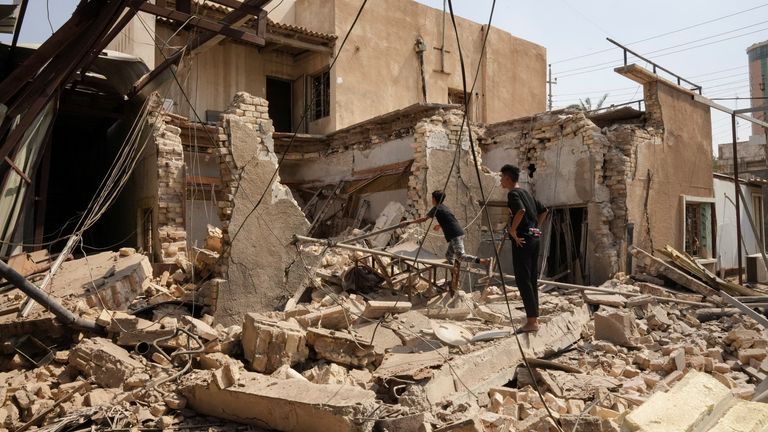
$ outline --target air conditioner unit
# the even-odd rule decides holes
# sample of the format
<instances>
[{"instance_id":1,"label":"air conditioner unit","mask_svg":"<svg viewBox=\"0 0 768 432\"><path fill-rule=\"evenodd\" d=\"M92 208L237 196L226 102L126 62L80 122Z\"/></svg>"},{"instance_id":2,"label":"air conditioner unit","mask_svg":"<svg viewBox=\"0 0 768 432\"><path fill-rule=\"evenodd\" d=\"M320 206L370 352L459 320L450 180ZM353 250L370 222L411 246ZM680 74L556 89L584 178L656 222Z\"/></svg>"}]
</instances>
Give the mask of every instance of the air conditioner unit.
<instances>
[{"instance_id":1,"label":"air conditioner unit","mask_svg":"<svg viewBox=\"0 0 768 432\"><path fill-rule=\"evenodd\" d=\"M768 270L765 265L761 254L746 255L746 281L749 283L764 283L768 281Z\"/></svg>"}]
</instances>

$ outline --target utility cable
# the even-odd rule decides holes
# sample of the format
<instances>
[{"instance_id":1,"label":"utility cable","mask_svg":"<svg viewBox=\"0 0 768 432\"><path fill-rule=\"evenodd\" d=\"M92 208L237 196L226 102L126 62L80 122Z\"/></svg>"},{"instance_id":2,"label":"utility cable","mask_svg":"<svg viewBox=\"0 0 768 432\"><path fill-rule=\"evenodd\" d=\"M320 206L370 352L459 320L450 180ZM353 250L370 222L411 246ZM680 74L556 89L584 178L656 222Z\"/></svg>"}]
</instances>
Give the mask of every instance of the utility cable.
<instances>
[{"instance_id":1,"label":"utility cable","mask_svg":"<svg viewBox=\"0 0 768 432\"><path fill-rule=\"evenodd\" d=\"M685 48L669 52L665 52L654 56L654 59L674 54L708 46L718 43L762 32L768 29L768 27L753 31L713 41L706 43ZM614 64L610 67L616 67L623 66L623 63L609 62L606 62L569 70L574 72L571 73L560 72L565 74L556 76L561 78L580 75L605 69L606 65ZM673 48L671 46L663 49L651 52L654 53ZM698 42L705 39L699 39L701 40L692 41L686 44ZM629 57L636 57L633 55L629 54ZM648 53L640 55L647 56ZM581 69L592 68L585 70Z\"/></svg>"},{"instance_id":2,"label":"utility cable","mask_svg":"<svg viewBox=\"0 0 768 432\"><path fill-rule=\"evenodd\" d=\"M666 36L715 22L768 6L768 3L733 13L688 26L678 29L651 36L643 39L628 43L628 46L637 44ZM598 54L608 52L616 48L612 47L577 56L555 61L551 64L555 64L567 62L574 60L592 56Z\"/></svg>"}]
</instances>

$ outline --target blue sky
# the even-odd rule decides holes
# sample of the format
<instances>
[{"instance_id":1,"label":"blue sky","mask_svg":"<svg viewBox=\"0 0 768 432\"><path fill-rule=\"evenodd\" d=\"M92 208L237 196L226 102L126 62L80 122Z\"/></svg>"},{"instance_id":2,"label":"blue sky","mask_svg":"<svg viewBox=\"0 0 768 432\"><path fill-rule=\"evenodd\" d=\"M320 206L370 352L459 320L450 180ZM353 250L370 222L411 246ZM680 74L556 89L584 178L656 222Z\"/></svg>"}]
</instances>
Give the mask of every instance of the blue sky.
<instances>
[{"instance_id":1,"label":"blue sky","mask_svg":"<svg viewBox=\"0 0 768 432\"><path fill-rule=\"evenodd\" d=\"M746 48L753 43L768 39L768 3L760 0L740 0L736 2L705 0L647 0L643 2L620 2L613 0L558 0L531 2L514 2L510 0L498 0L492 24L517 36L545 46L558 84L553 87L555 107L578 103L579 98L599 99L604 93L608 93L608 104L618 104L641 98L642 92L635 83L614 73L611 69L622 60L621 51L605 40L610 37L630 47L676 73L704 86L704 94L713 97L749 97ZM31 0L21 34L21 42L43 42L51 33L48 17L55 30L71 15L78 0L49 0L50 14L46 12L46 0ZM492 0L454 0L456 14L478 22L487 22ZM727 115L713 112L713 134L715 143L730 141L730 121ZM747 107L749 100L723 101L723 105L734 107ZM739 139L747 139L750 127L742 121L739 128ZM444 0L417 0L442 10ZM0 41L8 42L11 37L2 34ZM576 60L570 58L596 53Z\"/></svg>"}]
</instances>

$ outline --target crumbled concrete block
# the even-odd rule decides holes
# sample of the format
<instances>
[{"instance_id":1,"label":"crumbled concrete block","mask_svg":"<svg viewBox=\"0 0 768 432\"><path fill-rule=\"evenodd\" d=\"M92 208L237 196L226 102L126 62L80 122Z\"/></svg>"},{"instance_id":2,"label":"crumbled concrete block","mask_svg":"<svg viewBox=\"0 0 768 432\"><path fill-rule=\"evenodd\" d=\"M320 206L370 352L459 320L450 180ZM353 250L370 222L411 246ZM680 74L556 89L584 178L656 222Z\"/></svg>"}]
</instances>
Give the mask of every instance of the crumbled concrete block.
<instances>
[{"instance_id":1,"label":"crumbled concrete block","mask_svg":"<svg viewBox=\"0 0 768 432\"><path fill-rule=\"evenodd\" d=\"M711 432L757 431L767 430L768 426L768 404L753 402L739 401L717 420L717 421L707 432Z\"/></svg>"},{"instance_id":2,"label":"crumbled concrete block","mask_svg":"<svg viewBox=\"0 0 768 432\"><path fill-rule=\"evenodd\" d=\"M369 430L372 425L371 420L367 420L378 404L375 393L358 387L345 385L323 385L301 380L283 380L252 372L242 372L238 385L223 389L216 385L210 371L194 371L181 379L180 391L187 399L189 407L200 413L242 423L261 426L268 425L272 429L289 432L323 432L327 431L354 432Z\"/></svg>"},{"instance_id":3,"label":"crumbled concrete block","mask_svg":"<svg viewBox=\"0 0 768 432\"><path fill-rule=\"evenodd\" d=\"M183 316L181 319L183 323L192 326L192 332L199 336L206 341L210 341L218 339L219 336L217 331L213 329L210 325L200 320L190 316Z\"/></svg>"},{"instance_id":4,"label":"crumbled concrete block","mask_svg":"<svg viewBox=\"0 0 768 432\"><path fill-rule=\"evenodd\" d=\"M180 410L185 408L187 404L187 401L185 397L175 394L168 394L163 400L166 405L171 409Z\"/></svg>"},{"instance_id":5,"label":"crumbled concrete block","mask_svg":"<svg viewBox=\"0 0 768 432\"><path fill-rule=\"evenodd\" d=\"M665 329L672 326L673 322L670 320L666 311L662 306L655 306L651 308L651 310L646 316L646 321L651 329Z\"/></svg>"},{"instance_id":6,"label":"crumbled concrete block","mask_svg":"<svg viewBox=\"0 0 768 432\"><path fill-rule=\"evenodd\" d=\"M238 384L240 377L240 366L233 358L214 373L214 379L217 386L221 389L225 389Z\"/></svg>"},{"instance_id":7,"label":"crumbled concrete block","mask_svg":"<svg viewBox=\"0 0 768 432\"><path fill-rule=\"evenodd\" d=\"M16 402L19 408L25 409L29 408L36 399L34 395L23 389L18 389L13 395Z\"/></svg>"},{"instance_id":8,"label":"crumbled concrete block","mask_svg":"<svg viewBox=\"0 0 768 432\"><path fill-rule=\"evenodd\" d=\"M318 326L324 328L338 330L348 328L350 324L357 319L347 310L345 306L337 305L299 316L295 318L299 324L305 328L314 327Z\"/></svg>"},{"instance_id":9,"label":"crumbled concrete block","mask_svg":"<svg viewBox=\"0 0 768 432\"><path fill-rule=\"evenodd\" d=\"M685 369L686 361L685 356L685 352L683 348L679 348L668 355L673 362L677 371L681 371L681 372Z\"/></svg>"},{"instance_id":10,"label":"crumbled concrete block","mask_svg":"<svg viewBox=\"0 0 768 432\"><path fill-rule=\"evenodd\" d=\"M601 294L588 291L584 291L584 299L588 304L602 305L614 307L625 307L627 301L626 297L616 294Z\"/></svg>"},{"instance_id":11,"label":"crumbled concrete block","mask_svg":"<svg viewBox=\"0 0 768 432\"><path fill-rule=\"evenodd\" d=\"M144 372L133 375L125 381L125 386L128 387L133 387L133 388L145 386L151 379L150 375Z\"/></svg>"},{"instance_id":12,"label":"crumbled concrete block","mask_svg":"<svg viewBox=\"0 0 768 432\"><path fill-rule=\"evenodd\" d=\"M667 393L656 392L644 403L626 416L622 424L622 431L631 432L635 431L650 432L677 432L690 431L707 420L707 416L716 414L721 416L723 411L729 407L732 400L729 390L710 376L696 371L691 371Z\"/></svg>"},{"instance_id":13,"label":"crumbled concrete block","mask_svg":"<svg viewBox=\"0 0 768 432\"><path fill-rule=\"evenodd\" d=\"M95 388L90 391L85 397L84 403L89 407L103 406L107 406L111 405L113 400L115 396L115 392L107 389Z\"/></svg>"},{"instance_id":14,"label":"crumbled concrete block","mask_svg":"<svg viewBox=\"0 0 768 432\"><path fill-rule=\"evenodd\" d=\"M242 334L242 344L245 357L249 363L249 367L256 371L269 374L284 365L292 366L306 359L309 353L305 331L293 322L269 320L258 314L250 313L245 316Z\"/></svg>"},{"instance_id":15,"label":"crumbled concrete block","mask_svg":"<svg viewBox=\"0 0 768 432\"><path fill-rule=\"evenodd\" d=\"M758 348L751 348L747 349L740 349L738 352L738 357L740 362L745 365L749 365L751 359L755 359L761 362L768 355L768 351L764 349Z\"/></svg>"},{"instance_id":16,"label":"crumbled concrete block","mask_svg":"<svg viewBox=\"0 0 768 432\"><path fill-rule=\"evenodd\" d=\"M382 356L376 353L375 347L367 342L347 333L324 329L315 328L307 330L307 342L312 346L319 357L331 361L344 365L354 367L365 367L369 365L382 360Z\"/></svg>"},{"instance_id":17,"label":"crumbled concrete block","mask_svg":"<svg viewBox=\"0 0 768 432\"><path fill-rule=\"evenodd\" d=\"M213 353L204 353L199 356L198 359L201 369L211 370L215 370L221 368L230 361L230 357L222 353L215 352Z\"/></svg>"},{"instance_id":18,"label":"crumbled concrete block","mask_svg":"<svg viewBox=\"0 0 768 432\"><path fill-rule=\"evenodd\" d=\"M92 377L96 383L104 387L121 387L128 378L145 370L144 366L140 361L135 359L124 349L103 338L96 337L83 340L74 348L70 352L70 365L81 371L87 376Z\"/></svg>"},{"instance_id":19,"label":"crumbled concrete block","mask_svg":"<svg viewBox=\"0 0 768 432\"><path fill-rule=\"evenodd\" d=\"M164 404L166 403L155 403L150 406L150 412L154 417L159 418L166 414L168 411L168 407Z\"/></svg>"},{"instance_id":20,"label":"crumbled concrete block","mask_svg":"<svg viewBox=\"0 0 768 432\"><path fill-rule=\"evenodd\" d=\"M404 313L410 310L413 305L407 301L376 301L372 300L367 302L363 313L363 317L373 319L379 318L389 313L394 314Z\"/></svg>"},{"instance_id":21,"label":"crumbled concrete block","mask_svg":"<svg viewBox=\"0 0 768 432\"><path fill-rule=\"evenodd\" d=\"M633 312L629 310L621 311L598 311L594 316L595 338L601 340L605 340L623 346L634 346L631 338L638 336L636 320Z\"/></svg>"}]
</instances>

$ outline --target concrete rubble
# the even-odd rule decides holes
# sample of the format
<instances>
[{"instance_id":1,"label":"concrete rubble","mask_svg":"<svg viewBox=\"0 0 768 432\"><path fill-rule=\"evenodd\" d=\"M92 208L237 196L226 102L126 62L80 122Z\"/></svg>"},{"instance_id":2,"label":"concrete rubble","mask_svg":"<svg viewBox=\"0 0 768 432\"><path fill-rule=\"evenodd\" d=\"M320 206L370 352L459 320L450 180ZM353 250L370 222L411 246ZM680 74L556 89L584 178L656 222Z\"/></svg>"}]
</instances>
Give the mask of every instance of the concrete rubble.
<instances>
[{"instance_id":1,"label":"concrete rubble","mask_svg":"<svg viewBox=\"0 0 768 432\"><path fill-rule=\"evenodd\" d=\"M445 294L429 299L407 295L408 283L362 297L322 279L309 288L310 295L290 310L246 313L239 325L224 327L205 313L197 318L188 310L163 304L146 318L103 308L97 318L108 338L87 335L65 347L55 347L49 362L35 367L13 355L18 366L0 374L0 421L4 430L14 430L31 421L37 426L53 424L75 414L99 423L107 410L119 407L123 426L179 427L215 417L228 424L246 423L262 429L287 431L442 430L557 430L556 423L567 430L588 431L758 430L768 424L768 405L750 401L768 388L768 334L755 321L735 313L699 321L696 306L666 301L690 298L691 294L659 286L650 295L648 284L620 274L599 287L627 300L619 305L606 305L601 298L557 288L541 294L542 326L536 334L519 334L519 342L532 368L525 367L512 326L524 321L520 298L514 287L507 287L514 318L510 323L500 286L488 286L477 292L455 294L461 301L448 301ZM361 252L326 252L318 267L329 273L347 268ZM455 328L469 334L464 343L445 343L436 328ZM445 314L454 318L434 318L433 309L468 309L468 314ZM154 285L172 277L161 272L159 278L148 276L146 283ZM305 254L320 254L316 246L306 246Z\"/></svg>"},{"instance_id":2,"label":"concrete rubble","mask_svg":"<svg viewBox=\"0 0 768 432\"><path fill-rule=\"evenodd\" d=\"M306 234L310 224L287 187L280 184L265 101L240 92L223 119L218 148L229 199L219 202L222 227L208 226L204 246L186 249L186 233L164 223L162 262L151 265L144 254L128 248L65 262L50 290L53 298L82 317L95 321L102 332L86 333L60 325L48 311L38 306L25 318L15 316L26 296L14 288L0 292L1 309L14 312L0 315L0 432L23 430L148 429L241 430L318 431L600 431L763 431L768 423L768 329L736 308L723 308L717 289L658 258L636 253L648 274L617 274L598 287L542 283L540 299L541 327L536 333L514 334L526 320L520 293L489 275L472 274L472 289L454 291L442 259L426 250L419 268L403 257L417 249L415 230L399 230L375 240L381 245L396 244L382 251L361 240L348 249L292 243L293 234ZM423 172L427 162L446 166L451 145L465 145L455 112L434 116L418 124L420 159L411 170L433 185L443 174ZM392 205L383 210L381 227L424 212L424 208ZM47 268L42 258L21 257L18 265L31 277ZM177 145L178 131L166 125L161 136ZM249 213L261 190L268 190L259 212ZM174 219L178 208L171 205L164 218ZM424 199L414 182L408 194ZM470 159L461 159L462 170L469 171ZM487 172L481 182L498 181ZM177 175L173 163L164 172ZM281 221L267 227L263 219ZM477 235L467 243L480 244Z\"/></svg>"}]
</instances>

